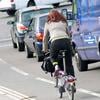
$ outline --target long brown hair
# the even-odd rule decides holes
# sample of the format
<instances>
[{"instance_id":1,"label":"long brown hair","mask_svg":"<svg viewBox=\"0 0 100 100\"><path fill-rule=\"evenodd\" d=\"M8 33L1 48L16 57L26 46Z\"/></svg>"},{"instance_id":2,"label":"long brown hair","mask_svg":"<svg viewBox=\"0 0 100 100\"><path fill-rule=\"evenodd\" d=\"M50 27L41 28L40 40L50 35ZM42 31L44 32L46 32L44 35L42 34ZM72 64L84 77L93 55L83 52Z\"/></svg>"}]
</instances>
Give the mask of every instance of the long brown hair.
<instances>
[{"instance_id":1,"label":"long brown hair","mask_svg":"<svg viewBox=\"0 0 100 100\"><path fill-rule=\"evenodd\" d=\"M56 10L54 9L55 10L51 10L47 18L47 22L57 22L62 21L63 22L67 22L64 16Z\"/></svg>"}]
</instances>

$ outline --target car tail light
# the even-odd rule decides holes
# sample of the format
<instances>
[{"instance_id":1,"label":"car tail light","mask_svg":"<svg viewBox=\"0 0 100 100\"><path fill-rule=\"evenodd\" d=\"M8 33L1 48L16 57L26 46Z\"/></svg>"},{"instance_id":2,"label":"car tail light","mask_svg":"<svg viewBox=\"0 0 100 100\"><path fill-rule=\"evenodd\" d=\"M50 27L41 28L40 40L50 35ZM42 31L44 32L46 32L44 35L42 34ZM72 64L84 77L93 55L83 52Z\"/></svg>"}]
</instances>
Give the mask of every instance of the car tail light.
<instances>
[{"instance_id":1,"label":"car tail light","mask_svg":"<svg viewBox=\"0 0 100 100\"><path fill-rule=\"evenodd\" d=\"M39 33L37 33L36 36L37 41L42 41L43 39L43 33L41 32Z\"/></svg>"},{"instance_id":2,"label":"car tail light","mask_svg":"<svg viewBox=\"0 0 100 100\"><path fill-rule=\"evenodd\" d=\"M22 24L18 24L17 27L18 31L21 33L26 30L28 30L28 28Z\"/></svg>"},{"instance_id":3,"label":"car tail light","mask_svg":"<svg viewBox=\"0 0 100 100\"><path fill-rule=\"evenodd\" d=\"M27 30L28 28L25 26L19 26L19 29L23 31L23 30Z\"/></svg>"}]
</instances>

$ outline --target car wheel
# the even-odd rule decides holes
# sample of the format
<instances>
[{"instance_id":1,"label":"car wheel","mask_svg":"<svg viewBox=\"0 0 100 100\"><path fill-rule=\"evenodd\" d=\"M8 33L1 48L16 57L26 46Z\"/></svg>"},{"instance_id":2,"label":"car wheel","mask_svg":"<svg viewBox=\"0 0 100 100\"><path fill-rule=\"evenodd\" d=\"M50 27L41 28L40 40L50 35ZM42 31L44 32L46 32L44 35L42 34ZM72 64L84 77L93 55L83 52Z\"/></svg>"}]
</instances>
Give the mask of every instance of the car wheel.
<instances>
[{"instance_id":1,"label":"car wheel","mask_svg":"<svg viewBox=\"0 0 100 100\"><path fill-rule=\"evenodd\" d=\"M75 58L77 65L77 67L80 72L85 71L89 70L88 69L88 65L87 61L82 60L78 53L75 54Z\"/></svg>"},{"instance_id":2,"label":"car wheel","mask_svg":"<svg viewBox=\"0 0 100 100\"><path fill-rule=\"evenodd\" d=\"M13 38L12 40L13 48L17 48L17 44L13 41Z\"/></svg>"},{"instance_id":3,"label":"car wheel","mask_svg":"<svg viewBox=\"0 0 100 100\"><path fill-rule=\"evenodd\" d=\"M35 4L34 0L32 2L32 0L28 2L27 7L34 6L35 6Z\"/></svg>"},{"instance_id":4,"label":"car wheel","mask_svg":"<svg viewBox=\"0 0 100 100\"><path fill-rule=\"evenodd\" d=\"M23 42L24 43L19 43L18 41L18 51L25 51L25 43Z\"/></svg>"},{"instance_id":5,"label":"car wheel","mask_svg":"<svg viewBox=\"0 0 100 100\"><path fill-rule=\"evenodd\" d=\"M14 10L7 10L7 14L10 16L14 16L14 15L16 11Z\"/></svg>"},{"instance_id":6,"label":"car wheel","mask_svg":"<svg viewBox=\"0 0 100 100\"><path fill-rule=\"evenodd\" d=\"M29 46L26 46L27 58L32 58L33 56L33 52L30 51L28 47Z\"/></svg>"},{"instance_id":7,"label":"car wheel","mask_svg":"<svg viewBox=\"0 0 100 100\"><path fill-rule=\"evenodd\" d=\"M38 62L44 61L43 60L43 56L38 56L40 55L36 54L36 58Z\"/></svg>"},{"instance_id":8,"label":"car wheel","mask_svg":"<svg viewBox=\"0 0 100 100\"><path fill-rule=\"evenodd\" d=\"M76 52L75 44L73 42L72 44L72 56L75 56Z\"/></svg>"},{"instance_id":9,"label":"car wheel","mask_svg":"<svg viewBox=\"0 0 100 100\"><path fill-rule=\"evenodd\" d=\"M38 48L39 47L35 45L36 54L36 58L38 62L44 61L43 60L43 55L40 53L42 53L40 49Z\"/></svg>"}]
</instances>

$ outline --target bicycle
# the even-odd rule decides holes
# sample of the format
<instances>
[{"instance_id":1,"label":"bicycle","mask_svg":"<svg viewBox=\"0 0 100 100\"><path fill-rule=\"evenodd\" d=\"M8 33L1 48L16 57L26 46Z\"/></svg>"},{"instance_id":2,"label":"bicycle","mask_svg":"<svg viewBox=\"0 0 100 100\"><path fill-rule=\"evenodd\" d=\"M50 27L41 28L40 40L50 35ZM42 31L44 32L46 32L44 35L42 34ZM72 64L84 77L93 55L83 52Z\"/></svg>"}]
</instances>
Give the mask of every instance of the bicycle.
<instances>
[{"instance_id":1,"label":"bicycle","mask_svg":"<svg viewBox=\"0 0 100 100\"><path fill-rule=\"evenodd\" d=\"M66 71L65 58L65 52L68 52L65 50L60 50L60 52L61 56L60 54L58 58L62 58L63 60L64 71L60 70L58 70L58 74L59 75L55 76L56 80L56 87L58 87L60 95L60 99L61 98L63 97L63 93L67 91L67 92L69 99L70 100L74 100L74 94L76 91L75 84L76 78L71 75L67 75Z\"/></svg>"}]
</instances>

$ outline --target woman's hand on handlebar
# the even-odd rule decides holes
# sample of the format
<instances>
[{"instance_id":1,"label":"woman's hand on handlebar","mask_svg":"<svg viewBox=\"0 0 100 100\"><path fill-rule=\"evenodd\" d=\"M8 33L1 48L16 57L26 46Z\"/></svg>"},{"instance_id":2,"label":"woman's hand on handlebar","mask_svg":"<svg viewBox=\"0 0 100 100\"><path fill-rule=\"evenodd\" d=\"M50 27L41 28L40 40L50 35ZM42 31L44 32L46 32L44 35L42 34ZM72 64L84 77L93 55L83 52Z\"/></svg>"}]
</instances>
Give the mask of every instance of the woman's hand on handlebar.
<instances>
[{"instance_id":1,"label":"woman's hand on handlebar","mask_svg":"<svg viewBox=\"0 0 100 100\"><path fill-rule=\"evenodd\" d=\"M48 50L42 51L44 54L44 55L48 55L50 52L49 48Z\"/></svg>"}]
</instances>

